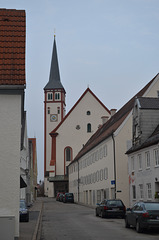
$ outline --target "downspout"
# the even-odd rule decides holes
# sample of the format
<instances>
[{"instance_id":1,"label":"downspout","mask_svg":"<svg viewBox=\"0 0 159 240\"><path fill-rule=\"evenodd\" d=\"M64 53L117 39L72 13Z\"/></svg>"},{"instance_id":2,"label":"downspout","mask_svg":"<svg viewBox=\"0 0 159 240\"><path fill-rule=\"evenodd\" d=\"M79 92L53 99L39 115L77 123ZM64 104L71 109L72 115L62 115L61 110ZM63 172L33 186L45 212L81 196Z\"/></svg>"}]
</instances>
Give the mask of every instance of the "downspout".
<instances>
[{"instance_id":1,"label":"downspout","mask_svg":"<svg viewBox=\"0 0 159 240\"><path fill-rule=\"evenodd\" d=\"M114 186L115 194L115 200L116 198L116 162L115 149L115 143L114 134L112 133L113 147L114 163L114 178L115 182Z\"/></svg>"},{"instance_id":2,"label":"downspout","mask_svg":"<svg viewBox=\"0 0 159 240\"><path fill-rule=\"evenodd\" d=\"M78 204L79 202L79 161L77 159L78 167L78 177L77 182L78 180Z\"/></svg>"}]
</instances>

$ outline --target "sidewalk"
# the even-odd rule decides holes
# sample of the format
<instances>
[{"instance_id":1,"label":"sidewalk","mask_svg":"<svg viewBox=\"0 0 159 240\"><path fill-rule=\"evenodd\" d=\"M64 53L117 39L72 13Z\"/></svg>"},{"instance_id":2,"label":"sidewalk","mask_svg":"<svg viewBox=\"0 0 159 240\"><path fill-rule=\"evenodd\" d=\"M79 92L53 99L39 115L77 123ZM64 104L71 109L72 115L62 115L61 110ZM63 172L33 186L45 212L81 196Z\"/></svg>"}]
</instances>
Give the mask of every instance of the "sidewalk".
<instances>
[{"instance_id":1,"label":"sidewalk","mask_svg":"<svg viewBox=\"0 0 159 240\"><path fill-rule=\"evenodd\" d=\"M42 198L37 198L33 205L29 210L29 222L20 222L20 235L19 240L36 240L37 238L39 225L40 223L41 216L43 204Z\"/></svg>"}]
</instances>

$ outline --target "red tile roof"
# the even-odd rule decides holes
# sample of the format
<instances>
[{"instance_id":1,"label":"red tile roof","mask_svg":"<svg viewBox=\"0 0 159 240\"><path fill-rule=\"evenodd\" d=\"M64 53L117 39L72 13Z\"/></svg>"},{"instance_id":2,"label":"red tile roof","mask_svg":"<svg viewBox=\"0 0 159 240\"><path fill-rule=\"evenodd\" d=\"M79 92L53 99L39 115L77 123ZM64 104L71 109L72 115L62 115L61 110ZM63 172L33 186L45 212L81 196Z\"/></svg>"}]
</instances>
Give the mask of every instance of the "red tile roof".
<instances>
[{"instance_id":1,"label":"red tile roof","mask_svg":"<svg viewBox=\"0 0 159 240\"><path fill-rule=\"evenodd\" d=\"M25 83L25 47L26 27L26 23L25 12L24 10L6 9L0 9L0 85L24 85Z\"/></svg>"},{"instance_id":2,"label":"red tile roof","mask_svg":"<svg viewBox=\"0 0 159 240\"><path fill-rule=\"evenodd\" d=\"M132 98L114 115L100 128L96 131L94 135L92 135L92 136L81 150L77 155L74 160L73 162L77 160L84 155L89 151L100 143L104 140L111 136L118 128L123 122L131 111L134 105L135 98L138 97L143 96L143 95L153 82L159 74L158 74L142 89Z\"/></svg>"}]
</instances>

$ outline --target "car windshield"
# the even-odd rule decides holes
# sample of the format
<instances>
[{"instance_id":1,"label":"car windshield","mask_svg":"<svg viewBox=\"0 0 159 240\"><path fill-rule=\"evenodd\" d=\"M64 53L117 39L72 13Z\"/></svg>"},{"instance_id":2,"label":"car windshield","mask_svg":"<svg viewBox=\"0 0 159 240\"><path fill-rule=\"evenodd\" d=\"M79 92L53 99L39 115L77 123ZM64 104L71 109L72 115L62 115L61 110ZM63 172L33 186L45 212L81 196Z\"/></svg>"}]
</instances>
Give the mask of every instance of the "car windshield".
<instances>
[{"instance_id":1,"label":"car windshield","mask_svg":"<svg viewBox=\"0 0 159 240\"><path fill-rule=\"evenodd\" d=\"M26 206L24 201L21 201L20 204L20 208L26 208Z\"/></svg>"},{"instance_id":2,"label":"car windshield","mask_svg":"<svg viewBox=\"0 0 159 240\"><path fill-rule=\"evenodd\" d=\"M159 203L145 203L145 206L146 210L159 210Z\"/></svg>"},{"instance_id":3,"label":"car windshield","mask_svg":"<svg viewBox=\"0 0 159 240\"><path fill-rule=\"evenodd\" d=\"M119 200L109 200L111 201L107 201L107 205L110 206L123 206L122 202Z\"/></svg>"}]
</instances>

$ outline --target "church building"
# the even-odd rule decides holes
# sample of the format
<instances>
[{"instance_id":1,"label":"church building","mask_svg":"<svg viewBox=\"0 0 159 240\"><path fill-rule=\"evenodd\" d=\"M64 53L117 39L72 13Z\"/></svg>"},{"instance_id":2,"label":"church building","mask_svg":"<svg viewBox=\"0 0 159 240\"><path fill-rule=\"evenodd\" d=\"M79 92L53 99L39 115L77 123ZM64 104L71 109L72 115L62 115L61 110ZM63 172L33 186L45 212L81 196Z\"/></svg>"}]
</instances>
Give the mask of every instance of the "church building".
<instances>
[{"instance_id":1,"label":"church building","mask_svg":"<svg viewBox=\"0 0 159 240\"><path fill-rule=\"evenodd\" d=\"M68 186L68 166L91 136L93 135L100 126L110 118L111 113L108 109L97 97L88 87L69 112L66 115L65 112L66 105L65 100L66 92L61 82L58 61L56 44L56 40L54 36L53 50L51 64L49 81L44 88L44 186L45 196L51 197L55 197L58 192L65 192L69 191Z\"/></svg>"}]
</instances>

